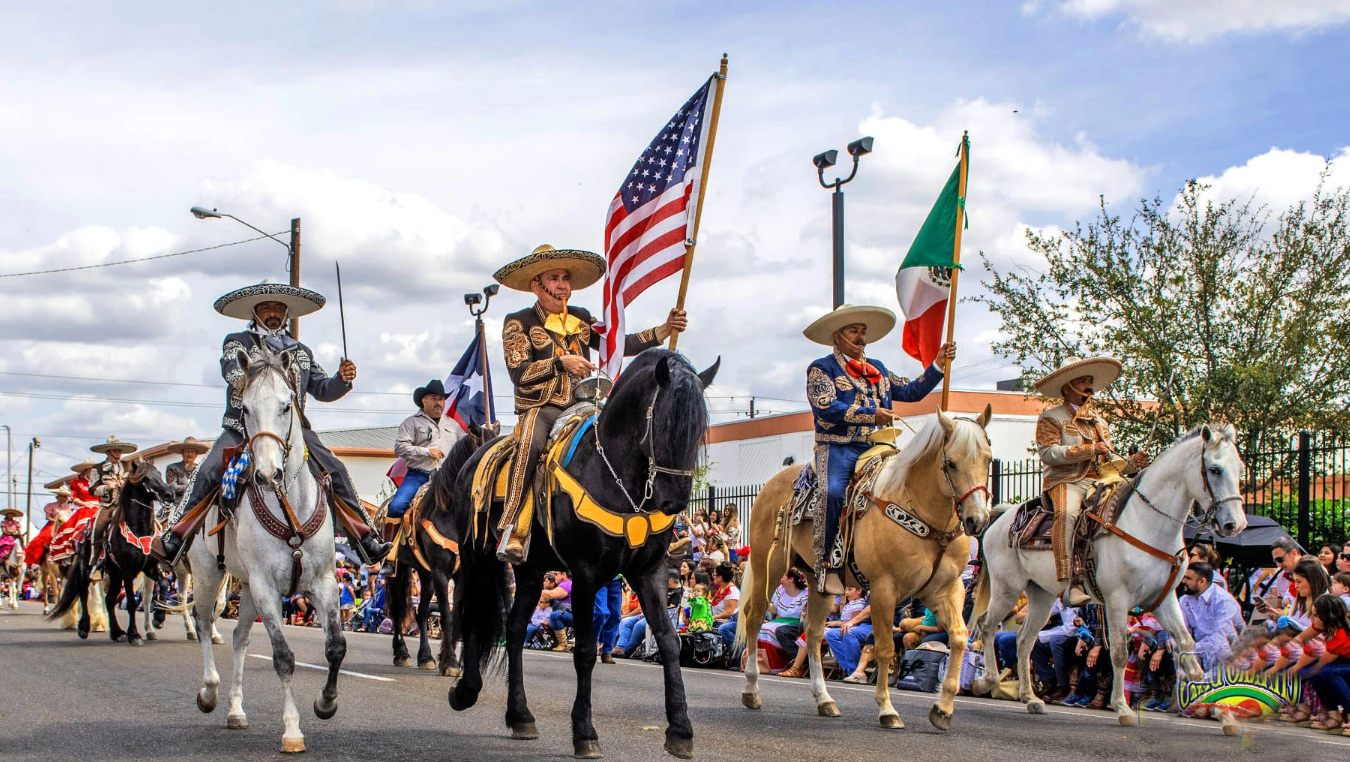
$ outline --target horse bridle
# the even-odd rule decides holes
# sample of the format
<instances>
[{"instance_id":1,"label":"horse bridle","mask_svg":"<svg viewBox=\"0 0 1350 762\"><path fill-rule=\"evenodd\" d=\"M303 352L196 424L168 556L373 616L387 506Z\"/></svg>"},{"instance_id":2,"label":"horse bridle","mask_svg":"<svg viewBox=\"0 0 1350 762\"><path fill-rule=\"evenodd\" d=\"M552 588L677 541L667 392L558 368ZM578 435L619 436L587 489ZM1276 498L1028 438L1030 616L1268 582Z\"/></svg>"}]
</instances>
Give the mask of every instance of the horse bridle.
<instances>
[{"instance_id":1,"label":"horse bridle","mask_svg":"<svg viewBox=\"0 0 1350 762\"><path fill-rule=\"evenodd\" d=\"M600 426L595 426L595 446L615 482L634 511L638 513L652 513L643 509L654 493L655 478L659 475L682 477L695 477L695 471L691 469L674 469L657 464L654 454L654 410L660 391L659 386L654 393L646 411L646 424L643 436L639 441L639 445L649 442L645 450L640 450L647 456L648 466L648 474L645 484L642 502L634 501L621 478L608 459L600 442Z\"/></svg>"},{"instance_id":2,"label":"horse bridle","mask_svg":"<svg viewBox=\"0 0 1350 762\"><path fill-rule=\"evenodd\" d=\"M1220 499L1215 496L1209 476L1208 466L1204 456L1205 448L1202 442L1199 455L1201 477L1205 490L1210 502L1207 508L1199 517L1199 526L1206 526L1217 519L1217 512L1220 506L1227 502L1243 500L1242 494L1238 494ZM1159 509L1137 485L1135 491L1141 499L1144 504L1156 513L1176 523L1186 524L1190 517L1179 519Z\"/></svg>"}]
</instances>

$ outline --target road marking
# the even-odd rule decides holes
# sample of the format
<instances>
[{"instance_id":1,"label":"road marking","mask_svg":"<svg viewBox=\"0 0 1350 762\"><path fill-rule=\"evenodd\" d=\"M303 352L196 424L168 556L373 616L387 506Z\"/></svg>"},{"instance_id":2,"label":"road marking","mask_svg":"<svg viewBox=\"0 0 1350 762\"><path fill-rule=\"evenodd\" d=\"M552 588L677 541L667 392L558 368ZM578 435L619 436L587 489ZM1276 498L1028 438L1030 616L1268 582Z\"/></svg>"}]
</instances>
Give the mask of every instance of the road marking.
<instances>
[{"instance_id":1,"label":"road marking","mask_svg":"<svg viewBox=\"0 0 1350 762\"><path fill-rule=\"evenodd\" d=\"M391 678L340 669L339 673L344 675L384 682L394 682L395 680ZM294 665L324 671L328 671L328 667L326 666L300 662L296 661ZM272 655L252 654L247 654L251 657L271 661Z\"/></svg>"}]
</instances>

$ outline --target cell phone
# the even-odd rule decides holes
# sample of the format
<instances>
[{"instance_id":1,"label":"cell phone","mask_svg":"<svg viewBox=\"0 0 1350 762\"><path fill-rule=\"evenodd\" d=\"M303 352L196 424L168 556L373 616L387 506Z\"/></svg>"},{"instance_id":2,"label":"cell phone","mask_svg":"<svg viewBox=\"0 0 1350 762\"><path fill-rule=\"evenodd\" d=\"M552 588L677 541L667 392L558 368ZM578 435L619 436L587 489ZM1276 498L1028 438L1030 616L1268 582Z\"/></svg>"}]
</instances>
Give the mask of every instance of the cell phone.
<instances>
[{"instance_id":1,"label":"cell phone","mask_svg":"<svg viewBox=\"0 0 1350 762\"><path fill-rule=\"evenodd\" d=\"M1283 609L1283 599L1276 593L1270 593L1260 599L1260 602L1268 609L1272 611L1278 611Z\"/></svg>"}]
</instances>

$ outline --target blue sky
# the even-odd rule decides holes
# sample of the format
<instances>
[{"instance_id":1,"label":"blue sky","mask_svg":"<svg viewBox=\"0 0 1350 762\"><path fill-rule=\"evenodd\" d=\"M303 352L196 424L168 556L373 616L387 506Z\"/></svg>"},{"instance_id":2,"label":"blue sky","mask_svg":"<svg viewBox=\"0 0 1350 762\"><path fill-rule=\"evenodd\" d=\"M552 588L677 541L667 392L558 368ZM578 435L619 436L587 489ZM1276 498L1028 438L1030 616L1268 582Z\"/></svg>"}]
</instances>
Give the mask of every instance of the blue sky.
<instances>
[{"instance_id":1,"label":"blue sky","mask_svg":"<svg viewBox=\"0 0 1350 762\"><path fill-rule=\"evenodd\" d=\"M185 209L205 203L277 231L294 215L305 219L305 284L331 293L333 259L343 263L352 354L362 369L357 391L342 408L403 409L401 394L449 370L472 330L459 296L486 283L495 268L541 243L599 248L605 209L622 176L665 119L729 52L731 69L691 294L692 330L680 345L699 366L725 355L713 402L719 420L733 420L750 394L781 399L760 409L800 408L802 370L817 350L800 338L800 328L829 306L829 205L808 163L812 154L869 133L878 141L848 193L849 301L895 305L889 280L950 167L961 129L971 129L974 148L967 262L983 250L1000 266L1037 264L1021 243L1026 227L1063 227L1090 216L1100 193L1121 210L1141 195L1169 197L1189 177L1210 177L1223 194L1251 196L1279 208L1310 194L1322 161L1346 148L1348 2L1085 0L1016 3L682 4L677 14L655 5L350 1L280 4L43 3L0 12L0 273L104 262L238 240L250 232L227 221L196 222ZM0 392L114 397L142 402L98 403L0 395L0 419L22 436L62 437L69 455L112 433L151 441L214 434L220 390L35 378L21 372L216 385L219 337L238 326L209 310L218 294L264 277L283 278L280 246L262 242L208 254L62 276L0 279ZM1018 372L988 351L999 326L977 305L960 306L957 387L985 388ZM301 336L330 365L338 355L336 311L326 310L307 322ZM673 282L645 294L628 314L632 327L658 322L673 300ZM341 413L313 408L318 427L396 424L396 413ZM898 335L875 346L876 355L909 374L919 369L900 352ZM488 314L491 330L528 299L503 295ZM43 455L47 473L64 472L64 458ZM598 290L577 300L598 309Z\"/></svg>"}]
</instances>

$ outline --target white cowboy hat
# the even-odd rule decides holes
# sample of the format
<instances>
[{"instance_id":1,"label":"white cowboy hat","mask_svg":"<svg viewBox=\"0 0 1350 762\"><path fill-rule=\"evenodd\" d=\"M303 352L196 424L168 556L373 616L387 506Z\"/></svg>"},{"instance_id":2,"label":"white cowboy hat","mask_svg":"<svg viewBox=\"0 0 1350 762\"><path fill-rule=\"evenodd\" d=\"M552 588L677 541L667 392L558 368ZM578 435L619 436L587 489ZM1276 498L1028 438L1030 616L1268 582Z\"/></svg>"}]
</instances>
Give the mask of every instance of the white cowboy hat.
<instances>
[{"instance_id":1,"label":"white cowboy hat","mask_svg":"<svg viewBox=\"0 0 1350 762\"><path fill-rule=\"evenodd\" d=\"M252 320L257 305L266 302L279 302L287 307L289 317L296 318L316 312L326 304L326 298L314 291L273 281L269 279L257 284L244 287L226 294L214 302L214 309L222 315L243 320Z\"/></svg>"},{"instance_id":2,"label":"white cowboy hat","mask_svg":"<svg viewBox=\"0 0 1350 762\"><path fill-rule=\"evenodd\" d=\"M601 279L605 271L605 261L598 254L582 250L558 249L546 244L538 247L529 254L504 266L493 275L494 280L511 289L527 292L531 292L530 283L536 276L553 269L563 269L569 272L572 291L577 291L587 288Z\"/></svg>"},{"instance_id":3,"label":"white cowboy hat","mask_svg":"<svg viewBox=\"0 0 1350 762\"><path fill-rule=\"evenodd\" d=\"M171 443L167 448L168 452L176 454L181 454L186 450L191 450L201 454L208 452L210 449L210 445L199 441L190 435L184 441Z\"/></svg>"},{"instance_id":4,"label":"white cowboy hat","mask_svg":"<svg viewBox=\"0 0 1350 762\"><path fill-rule=\"evenodd\" d=\"M1062 394L1061 390L1064 385L1076 378L1084 376L1092 376L1094 391L1099 392L1113 382L1121 375L1122 365L1119 360L1109 357L1084 358L1070 357L1057 369L1035 382L1034 386L1042 396L1050 398L1060 398Z\"/></svg>"},{"instance_id":5,"label":"white cowboy hat","mask_svg":"<svg viewBox=\"0 0 1350 762\"><path fill-rule=\"evenodd\" d=\"M67 486L62 485L52 491L52 494L58 497L70 498L73 494Z\"/></svg>"},{"instance_id":6,"label":"white cowboy hat","mask_svg":"<svg viewBox=\"0 0 1350 762\"><path fill-rule=\"evenodd\" d=\"M803 336L816 343L832 347L834 332L849 325L862 323L867 327L867 342L872 343L880 340L892 330L896 322L896 315L891 311L882 307L868 306L842 305L815 321L803 331Z\"/></svg>"},{"instance_id":7,"label":"white cowboy hat","mask_svg":"<svg viewBox=\"0 0 1350 762\"><path fill-rule=\"evenodd\" d=\"M138 445L121 441L116 435L110 435L103 444L95 445L90 448L91 452L105 454L116 449L124 454L131 453L138 449Z\"/></svg>"},{"instance_id":8,"label":"white cowboy hat","mask_svg":"<svg viewBox=\"0 0 1350 762\"><path fill-rule=\"evenodd\" d=\"M86 460L71 467L71 470L76 473L79 473L87 469L96 467L102 462L92 458L87 458Z\"/></svg>"}]
</instances>

